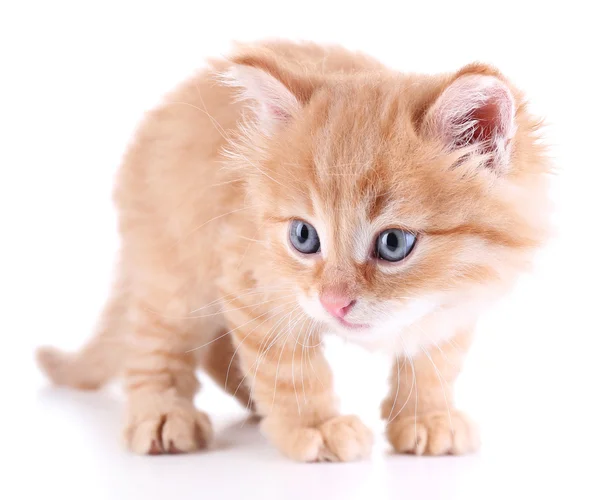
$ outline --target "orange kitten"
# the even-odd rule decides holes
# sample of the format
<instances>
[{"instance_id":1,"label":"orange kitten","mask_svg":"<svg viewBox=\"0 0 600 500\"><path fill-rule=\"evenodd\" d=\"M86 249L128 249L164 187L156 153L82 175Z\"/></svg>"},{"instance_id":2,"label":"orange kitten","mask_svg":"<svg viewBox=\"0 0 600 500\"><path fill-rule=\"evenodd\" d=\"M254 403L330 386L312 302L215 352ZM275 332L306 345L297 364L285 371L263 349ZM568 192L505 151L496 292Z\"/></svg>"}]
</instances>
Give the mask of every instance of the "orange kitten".
<instances>
[{"instance_id":1,"label":"orange kitten","mask_svg":"<svg viewBox=\"0 0 600 500\"><path fill-rule=\"evenodd\" d=\"M475 427L452 403L452 391L480 311L512 286L546 236L548 212L545 179L548 168L536 138L537 122L528 114L522 94L495 69L474 63L455 73L434 76L396 73L370 58L335 47L279 42L242 46L227 60L218 60L170 94L162 105L146 116L122 163L115 190L122 244L117 280L95 338L79 353L69 355L47 347L38 352L39 363L54 382L93 390L119 374L124 377L128 406L125 435L129 448L137 453L187 452L204 447L211 438L211 422L192 402L199 385L194 371L198 366L263 417L262 428L275 446L288 456L299 461L350 461L369 455L373 434L356 416L339 414L331 373L320 347L322 335L330 331L372 349L384 349L400 356L392 370L389 395L382 405L389 441L398 452L434 455L471 452L479 445Z\"/></svg>"}]
</instances>

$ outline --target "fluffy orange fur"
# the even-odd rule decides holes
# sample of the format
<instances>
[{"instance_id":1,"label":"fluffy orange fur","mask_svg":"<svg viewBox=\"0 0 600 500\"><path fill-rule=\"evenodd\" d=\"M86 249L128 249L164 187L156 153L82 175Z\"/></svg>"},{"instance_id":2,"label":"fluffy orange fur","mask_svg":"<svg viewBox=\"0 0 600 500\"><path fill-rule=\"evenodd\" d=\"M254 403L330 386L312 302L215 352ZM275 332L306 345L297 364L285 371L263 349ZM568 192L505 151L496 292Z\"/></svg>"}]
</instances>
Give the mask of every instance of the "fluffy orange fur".
<instances>
[{"instance_id":1,"label":"fluffy orange fur","mask_svg":"<svg viewBox=\"0 0 600 500\"><path fill-rule=\"evenodd\" d=\"M123 377L128 396L125 438L131 451L144 454L188 452L207 446L212 434L209 418L192 403L199 385L194 371L199 367L262 417L262 430L284 454L299 461L350 461L369 455L373 434L356 416L339 414L329 366L321 350L321 337L330 331L373 349L385 349L399 356L390 376L390 392L382 406L389 440L397 452L435 455L473 451L478 445L476 428L452 403L452 389L481 310L510 289L547 236L546 161L537 137L538 123L529 115L522 93L495 69L478 63L445 75L399 74L369 57L336 47L278 41L239 46L229 59L210 61L209 66L167 96L162 104L146 116L124 158L114 189L122 244L115 285L95 337L78 353L70 354L46 347L37 352L41 367L55 383L94 390L118 374ZM396 227L416 235L416 245L406 259L392 264L373 257L372 245L379 232ZM321 251L311 255L300 254L289 244L289 223L298 219L309 222L319 232ZM325 311L318 300L327 294L353 298L353 306L343 324Z\"/></svg>"}]
</instances>

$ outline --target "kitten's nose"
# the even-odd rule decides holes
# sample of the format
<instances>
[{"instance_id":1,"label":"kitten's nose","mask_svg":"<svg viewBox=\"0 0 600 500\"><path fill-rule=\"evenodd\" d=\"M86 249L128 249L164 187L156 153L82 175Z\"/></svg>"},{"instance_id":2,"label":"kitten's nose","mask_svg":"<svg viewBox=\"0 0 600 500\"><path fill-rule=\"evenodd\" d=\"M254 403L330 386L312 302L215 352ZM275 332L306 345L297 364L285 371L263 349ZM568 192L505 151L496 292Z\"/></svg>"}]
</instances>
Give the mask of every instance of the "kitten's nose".
<instances>
[{"instance_id":1,"label":"kitten's nose","mask_svg":"<svg viewBox=\"0 0 600 500\"><path fill-rule=\"evenodd\" d=\"M319 296L320 301L326 311L338 318L343 318L350 310L356 301L347 297L347 296L336 294L325 293Z\"/></svg>"}]
</instances>

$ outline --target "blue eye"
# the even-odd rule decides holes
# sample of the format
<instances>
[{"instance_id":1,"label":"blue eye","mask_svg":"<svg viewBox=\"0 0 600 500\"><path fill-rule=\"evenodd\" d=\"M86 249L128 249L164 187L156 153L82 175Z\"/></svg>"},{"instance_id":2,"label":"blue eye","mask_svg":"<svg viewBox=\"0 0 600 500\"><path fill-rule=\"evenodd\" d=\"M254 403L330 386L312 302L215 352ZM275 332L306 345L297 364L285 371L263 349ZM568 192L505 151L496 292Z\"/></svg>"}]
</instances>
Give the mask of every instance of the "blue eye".
<instances>
[{"instance_id":1,"label":"blue eye","mask_svg":"<svg viewBox=\"0 0 600 500\"><path fill-rule=\"evenodd\" d=\"M407 257L414 247L416 240L415 234L399 229L390 229L380 233L377 239L375 247L375 256L379 259L391 262L397 262L402 260Z\"/></svg>"},{"instance_id":2,"label":"blue eye","mask_svg":"<svg viewBox=\"0 0 600 500\"><path fill-rule=\"evenodd\" d=\"M292 245L295 249L304 254L312 254L318 252L320 249L320 242L318 234L315 228L311 225L301 220L292 220L290 227L289 238Z\"/></svg>"}]
</instances>

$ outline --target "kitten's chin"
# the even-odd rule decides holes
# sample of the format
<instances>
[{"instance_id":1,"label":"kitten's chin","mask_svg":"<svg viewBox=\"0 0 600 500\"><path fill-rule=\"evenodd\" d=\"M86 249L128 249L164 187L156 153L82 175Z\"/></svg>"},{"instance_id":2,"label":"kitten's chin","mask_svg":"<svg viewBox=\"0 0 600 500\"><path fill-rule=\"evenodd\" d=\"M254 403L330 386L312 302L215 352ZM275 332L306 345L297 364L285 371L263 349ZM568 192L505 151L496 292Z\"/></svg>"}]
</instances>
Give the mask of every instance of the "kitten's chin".
<instances>
[{"instance_id":1,"label":"kitten's chin","mask_svg":"<svg viewBox=\"0 0 600 500\"><path fill-rule=\"evenodd\" d=\"M366 324L349 322L342 318L337 318L337 321L338 325L342 327L344 329L357 331L355 330L365 330L370 328L370 325Z\"/></svg>"},{"instance_id":2,"label":"kitten's chin","mask_svg":"<svg viewBox=\"0 0 600 500\"><path fill-rule=\"evenodd\" d=\"M349 325L347 326L340 324L328 328L329 332L344 340L360 346L369 350L379 350L383 348L390 342L391 337L379 327L371 325Z\"/></svg>"},{"instance_id":3,"label":"kitten's chin","mask_svg":"<svg viewBox=\"0 0 600 500\"><path fill-rule=\"evenodd\" d=\"M371 343L376 341L380 342L385 337L386 333L380 324L375 321L372 323L363 323L355 322L340 318L328 318L320 320L326 324L326 330L330 333L353 342L362 343Z\"/></svg>"}]
</instances>

